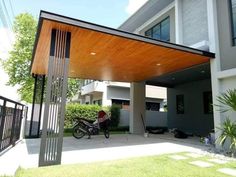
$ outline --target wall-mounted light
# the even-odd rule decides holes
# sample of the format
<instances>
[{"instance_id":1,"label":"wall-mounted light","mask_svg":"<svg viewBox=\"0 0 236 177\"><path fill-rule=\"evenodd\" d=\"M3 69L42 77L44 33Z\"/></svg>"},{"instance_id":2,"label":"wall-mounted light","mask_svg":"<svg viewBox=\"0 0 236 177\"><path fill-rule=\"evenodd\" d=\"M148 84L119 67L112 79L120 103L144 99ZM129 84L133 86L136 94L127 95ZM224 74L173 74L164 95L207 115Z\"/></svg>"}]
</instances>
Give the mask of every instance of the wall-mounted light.
<instances>
[{"instance_id":1,"label":"wall-mounted light","mask_svg":"<svg viewBox=\"0 0 236 177\"><path fill-rule=\"evenodd\" d=\"M205 72L206 71L202 70L201 73L204 74Z\"/></svg>"}]
</instances>

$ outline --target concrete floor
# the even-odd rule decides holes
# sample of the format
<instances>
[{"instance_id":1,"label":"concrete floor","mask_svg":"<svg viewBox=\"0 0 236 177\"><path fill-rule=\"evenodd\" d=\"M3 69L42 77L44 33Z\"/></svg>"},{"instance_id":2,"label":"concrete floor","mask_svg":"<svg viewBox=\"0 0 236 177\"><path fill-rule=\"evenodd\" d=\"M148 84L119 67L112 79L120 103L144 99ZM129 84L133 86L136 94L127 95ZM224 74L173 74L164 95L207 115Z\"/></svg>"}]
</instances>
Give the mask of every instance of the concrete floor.
<instances>
[{"instance_id":1,"label":"concrete floor","mask_svg":"<svg viewBox=\"0 0 236 177\"><path fill-rule=\"evenodd\" d=\"M63 143L62 164L85 163L100 161L120 159L132 157L138 157L143 156L156 155L168 153L185 152L191 152L202 153L209 150L210 146L205 146L199 142L199 138L195 137L191 137L187 139L176 139L172 137L174 136L169 134L159 135L151 135L147 138L139 135L121 134L123 135L111 135L110 139L105 139L104 136L94 136L90 139L83 138L78 140L72 137L65 137ZM16 146L12 148L2 155L0 157L0 175L13 175L18 167L27 168L38 167L38 156L40 143L40 139L27 139L19 142Z\"/></svg>"}]
</instances>

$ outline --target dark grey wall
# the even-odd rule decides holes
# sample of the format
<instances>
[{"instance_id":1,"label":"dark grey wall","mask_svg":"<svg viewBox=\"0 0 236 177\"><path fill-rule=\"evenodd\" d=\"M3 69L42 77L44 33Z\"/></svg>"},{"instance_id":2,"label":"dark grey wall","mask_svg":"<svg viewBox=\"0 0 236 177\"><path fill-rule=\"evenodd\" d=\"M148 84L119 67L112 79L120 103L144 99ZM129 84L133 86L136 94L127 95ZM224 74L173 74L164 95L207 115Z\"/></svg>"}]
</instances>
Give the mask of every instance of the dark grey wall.
<instances>
[{"instance_id":1,"label":"dark grey wall","mask_svg":"<svg viewBox=\"0 0 236 177\"><path fill-rule=\"evenodd\" d=\"M209 80L204 80L200 81L197 81L181 85L179 85L174 88L168 88L167 91L168 115L167 113L168 128L178 128L181 130L185 131L199 135L207 135L208 132L213 129L214 125L213 119L213 115L211 114L204 114L203 101L203 92L207 91L211 91L211 81ZM184 108L185 113L183 114L177 114L176 111L176 95L180 95L178 94L183 94L184 96L184 102L185 110Z\"/></svg>"},{"instance_id":2,"label":"dark grey wall","mask_svg":"<svg viewBox=\"0 0 236 177\"><path fill-rule=\"evenodd\" d=\"M184 45L191 45L195 44L204 40L208 40L208 31L207 12L207 1L205 0L183 0L182 14L183 20L183 41Z\"/></svg>"},{"instance_id":3,"label":"dark grey wall","mask_svg":"<svg viewBox=\"0 0 236 177\"><path fill-rule=\"evenodd\" d=\"M236 68L236 49L235 45L233 48L232 44L231 19L230 20L229 1L227 0L219 0L221 1L216 1L217 3L218 24L219 34L220 55L221 59L221 69L224 70L229 69Z\"/></svg>"}]
</instances>

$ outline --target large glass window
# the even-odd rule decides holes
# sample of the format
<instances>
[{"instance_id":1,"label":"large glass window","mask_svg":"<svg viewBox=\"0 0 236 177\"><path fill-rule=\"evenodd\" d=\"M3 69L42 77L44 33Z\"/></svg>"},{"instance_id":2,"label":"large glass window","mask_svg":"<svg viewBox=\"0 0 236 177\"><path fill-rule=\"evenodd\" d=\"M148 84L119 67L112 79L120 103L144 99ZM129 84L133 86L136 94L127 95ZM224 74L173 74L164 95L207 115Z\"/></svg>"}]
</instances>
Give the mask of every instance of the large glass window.
<instances>
[{"instance_id":1,"label":"large glass window","mask_svg":"<svg viewBox=\"0 0 236 177\"><path fill-rule=\"evenodd\" d=\"M168 17L162 21L151 28L145 32L145 36L155 39L166 41L170 41L170 18Z\"/></svg>"},{"instance_id":2,"label":"large glass window","mask_svg":"<svg viewBox=\"0 0 236 177\"><path fill-rule=\"evenodd\" d=\"M231 4L231 11L232 25L232 36L233 44L235 47L236 43L236 0L230 0Z\"/></svg>"}]
</instances>

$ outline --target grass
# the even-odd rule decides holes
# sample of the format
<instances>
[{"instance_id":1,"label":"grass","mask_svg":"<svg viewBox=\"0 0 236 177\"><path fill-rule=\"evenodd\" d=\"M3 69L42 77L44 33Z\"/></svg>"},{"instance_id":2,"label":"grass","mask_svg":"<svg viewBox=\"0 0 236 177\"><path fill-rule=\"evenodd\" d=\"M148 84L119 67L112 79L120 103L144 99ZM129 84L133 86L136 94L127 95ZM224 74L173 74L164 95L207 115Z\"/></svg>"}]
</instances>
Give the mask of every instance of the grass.
<instances>
[{"instance_id":1,"label":"grass","mask_svg":"<svg viewBox=\"0 0 236 177\"><path fill-rule=\"evenodd\" d=\"M236 168L236 162L230 162L221 166L216 164L212 167L208 168L201 168L192 165L188 163L195 160L206 160L208 157L194 158L189 158L185 160L176 161L169 158L168 155L164 155L160 156L155 156L136 158L121 160L103 162L86 164L65 165L46 167L37 168L29 169L19 169L16 174L16 177L65 177L174 177L172 176L179 177L229 177L217 171L217 169L222 168Z\"/></svg>"}]
</instances>

